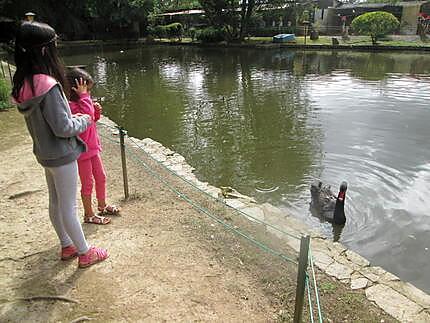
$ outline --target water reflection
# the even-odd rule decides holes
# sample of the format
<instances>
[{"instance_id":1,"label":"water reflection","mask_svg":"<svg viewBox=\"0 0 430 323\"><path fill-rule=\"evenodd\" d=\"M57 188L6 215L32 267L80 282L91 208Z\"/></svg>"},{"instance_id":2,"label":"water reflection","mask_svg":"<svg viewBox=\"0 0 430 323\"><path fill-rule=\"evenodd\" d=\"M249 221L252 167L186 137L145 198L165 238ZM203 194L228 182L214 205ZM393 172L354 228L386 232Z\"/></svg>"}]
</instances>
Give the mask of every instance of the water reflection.
<instances>
[{"instance_id":1,"label":"water reflection","mask_svg":"<svg viewBox=\"0 0 430 323\"><path fill-rule=\"evenodd\" d=\"M127 128L130 134L137 137L151 137L180 152L196 169L199 177L217 186L232 186L262 202L268 201L283 208L311 226L318 227L328 236L345 244L380 265L430 292L430 222L428 197L430 193L430 143L429 112L430 58L420 54L339 52L299 52L283 50L268 51L214 48L208 49L169 47L144 47L139 49L107 50L95 50L93 54L71 56L66 59L69 64L88 62L98 84L96 95L105 97L105 111L113 119ZM309 212L309 186L316 178L337 188L344 179L350 184L345 207L347 222L343 230L311 216Z\"/></svg>"}]
</instances>

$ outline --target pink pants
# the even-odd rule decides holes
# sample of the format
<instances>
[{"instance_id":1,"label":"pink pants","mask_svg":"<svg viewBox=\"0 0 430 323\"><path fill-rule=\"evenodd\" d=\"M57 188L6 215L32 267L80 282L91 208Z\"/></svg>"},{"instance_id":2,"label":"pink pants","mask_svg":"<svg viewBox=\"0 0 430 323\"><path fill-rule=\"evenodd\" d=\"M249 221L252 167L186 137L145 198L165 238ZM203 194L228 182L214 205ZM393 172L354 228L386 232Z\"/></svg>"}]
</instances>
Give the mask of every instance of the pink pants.
<instances>
[{"instance_id":1,"label":"pink pants","mask_svg":"<svg viewBox=\"0 0 430 323\"><path fill-rule=\"evenodd\" d=\"M106 175L100 155L99 153L93 157L83 160L78 161L79 174L81 182L81 194L84 196L91 196L93 187L93 183L95 180L95 186L96 196L97 200L106 200Z\"/></svg>"}]
</instances>

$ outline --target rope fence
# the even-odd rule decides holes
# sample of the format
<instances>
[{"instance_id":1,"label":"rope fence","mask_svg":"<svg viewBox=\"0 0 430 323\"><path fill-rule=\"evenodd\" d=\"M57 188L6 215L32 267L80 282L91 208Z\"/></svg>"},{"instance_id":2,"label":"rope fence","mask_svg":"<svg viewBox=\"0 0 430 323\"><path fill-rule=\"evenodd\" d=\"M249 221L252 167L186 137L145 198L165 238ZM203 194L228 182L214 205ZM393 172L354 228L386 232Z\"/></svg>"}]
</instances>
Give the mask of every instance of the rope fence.
<instances>
[{"instance_id":1,"label":"rope fence","mask_svg":"<svg viewBox=\"0 0 430 323\"><path fill-rule=\"evenodd\" d=\"M126 156L128 156L136 163L144 168L147 173L161 183L177 196L183 200L199 212L205 215L229 231L244 239L254 246L266 253L279 258L282 260L297 266L297 281L294 316L294 322L302 322L302 314L305 301L305 294L307 291L307 301L309 308L310 321L314 323L314 311L318 313L319 322L323 322L315 274L310 246L310 236L299 236L290 233L227 204L224 200L212 195L208 192L199 187L194 183L184 178L155 158L141 146L141 144L131 137L127 137L127 141L125 140L126 132L123 128L112 126L98 121L98 125L102 126L108 129L115 135L119 135L119 139L100 134L101 137L115 144L119 144L121 149L121 160L124 184L124 193L126 200L129 196L128 179L126 161ZM300 239L300 253L298 258L284 253L272 247L253 236L244 229L227 222L227 221L218 215L223 213L218 207L230 210L245 217L253 220L257 223L268 227L291 238ZM215 210L212 210L205 202L199 201L198 195L192 196L195 192L213 202ZM177 188L182 184L193 189L192 193L186 193L186 187ZM163 171L172 177L169 181L168 176L163 176ZM315 311L313 305L315 303L317 307ZM313 296L316 302L311 301ZM310 275L307 273L310 269ZM175 185L172 181L176 181Z\"/></svg>"}]
</instances>

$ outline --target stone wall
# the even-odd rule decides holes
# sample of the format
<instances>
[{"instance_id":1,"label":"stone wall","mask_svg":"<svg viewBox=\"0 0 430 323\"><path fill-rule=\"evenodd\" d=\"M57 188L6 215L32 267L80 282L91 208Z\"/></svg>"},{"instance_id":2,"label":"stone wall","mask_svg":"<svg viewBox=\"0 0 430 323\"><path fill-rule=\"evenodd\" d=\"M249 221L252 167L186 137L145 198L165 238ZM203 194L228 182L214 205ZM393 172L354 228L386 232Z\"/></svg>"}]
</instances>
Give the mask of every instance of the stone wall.
<instances>
[{"instance_id":1,"label":"stone wall","mask_svg":"<svg viewBox=\"0 0 430 323\"><path fill-rule=\"evenodd\" d=\"M417 31L417 24L418 14L420 11L420 6L419 2L418 4L411 3L410 5L404 5L402 9L402 15L400 23L400 34L407 35L416 35Z\"/></svg>"}]
</instances>

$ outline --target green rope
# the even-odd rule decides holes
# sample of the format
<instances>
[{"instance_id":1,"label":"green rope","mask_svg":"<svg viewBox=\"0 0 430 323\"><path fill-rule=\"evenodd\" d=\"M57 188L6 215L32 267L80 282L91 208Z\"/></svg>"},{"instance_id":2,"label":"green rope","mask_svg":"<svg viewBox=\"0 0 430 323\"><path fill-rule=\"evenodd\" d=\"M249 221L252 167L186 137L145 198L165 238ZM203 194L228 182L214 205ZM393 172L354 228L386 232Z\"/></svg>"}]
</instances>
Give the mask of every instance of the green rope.
<instances>
[{"instance_id":1,"label":"green rope","mask_svg":"<svg viewBox=\"0 0 430 323\"><path fill-rule=\"evenodd\" d=\"M309 279L307 273L306 276L306 280L305 278L307 291L308 297L308 303L309 307L310 319L312 323L314 322L313 314L313 310L311 297L311 293L309 283Z\"/></svg>"},{"instance_id":2,"label":"green rope","mask_svg":"<svg viewBox=\"0 0 430 323\"><path fill-rule=\"evenodd\" d=\"M313 281L315 292L316 301L317 305L318 313L319 323L322 323L323 321L322 313L321 308L319 297L318 288L316 280L315 272L313 264L313 259L310 245L309 248L309 260L312 273Z\"/></svg>"},{"instance_id":3,"label":"green rope","mask_svg":"<svg viewBox=\"0 0 430 323\"><path fill-rule=\"evenodd\" d=\"M230 208L234 209L237 212L247 217L252 219L257 222L273 229L281 233L296 239L301 239L297 236L282 230L277 227L257 218L238 209L225 203L225 201L213 196L200 188L193 183L180 176L175 172L171 170L163 164L161 163L143 149L143 148L139 147L142 152L149 158L155 162L170 173L172 174L204 194L217 201L225 205ZM98 123L105 127L118 130L118 128L100 122ZM137 145L139 144L130 137L128 137L130 141Z\"/></svg>"},{"instance_id":4,"label":"green rope","mask_svg":"<svg viewBox=\"0 0 430 323\"><path fill-rule=\"evenodd\" d=\"M180 176L175 172L171 170L163 164L161 163L148 153L143 148L139 147L142 152L149 158L159 165L159 166L188 184L212 199L213 199L234 210L242 215L252 219L258 223L265 225L281 233L296 239L300 239L300 237L294 235L282 230L275 226L271 225L271 224L259 219L236 208L225 203L225 201L213 196L200 188L193 183ZM112 129L118 129L118 128L99 122L99 124ZM134 140L132 138L128 137L130 141L138 146L138 143ZM102 137L107 138L106 136L101 135Z\"/></svg>"},{"instance_id":5,"label":"green rope","mask_svg":"<svg viewBox=\"0 0 430 323\"><path fill-rule=\"evenodd\" d=\"M242 232L238 230L232 226L218 218L205 208L197 204L191 199L184 194L180 192L171 185L154 171L142 160L132 151L126 147L126 149L130 152L132 157L134 157L136 161L140 163L155 177L163 183L176 194L187 202L195 208L201 212L207 215L215 221L221 224L229 230L232 231L246 239L261 249L267 252L279 257L283 260L298 264L294 259L290 258L275 250L256 240Z\"/></svg>"},{"instance_id":6,"label":"green rope","mask_svg":"<svg viewBox=\"0 0 430 323\"><path fill-rule=\"evenodd\" d=\"M144 154L170 173L177 177L188 184L209 197L223 204L241 214L247 217L252 219L257 222L273 229L281 233L296 239L300 239L300 237L294 235L284 231L266 222L254 217L253 216L225 203L226 202L214 196L203 190L197 186L193 183L180 176L175 172L171 170L163 164L161 163L143 149L140 146L140 149ZM130 141L137 145L139 144L131 138L128 137Z\"/></svg>"},{"instance_id":7,"label":"green rope","mask_svg":"<svg viewBox=\"0 0 430 323\"><path fill-rule=\"evenodd\" d=\"M181 198L190 204L194 208L210 217L214 221L222 225L229 230L244 238L262 250L274 255L286 261L291 262L297 265L297 261L290 258L277 251L258 241L230 225L214 215L207 209L197 204L190 198L176 189L152 169L135 153L127 147L125 147L136 161L142 164L144 168L148 170L151 175L159 180ZM164 169L198 190L204 193L213 199L223 204L228 206L224 201L209 194L193 184L193 183L184 179L161 163L154 158L143 149L139 147L144 154ZM318 310L319 322L322 323L322 316L314 269L311 251L309 247L309 255L312 274L315 291L316 301ZM240 210L230 206L229 207L242 214L248 217L252 218L258 222L266 225L278 231L294 238L299 238L295 236L260 220L256 219ZM306 285L308 296L310 319L312 323L314 322L313 312L309 279L308 273L306 275ZM114 143L118 143L118 141L101 134L102 137ZM102 123L98 123L108 128L117 130L119 128ZM134 140L129 137L130 141L137 144Z\"/></svg>"}]
</instances>

